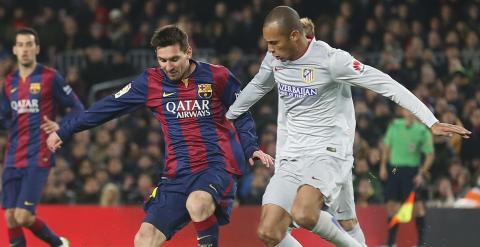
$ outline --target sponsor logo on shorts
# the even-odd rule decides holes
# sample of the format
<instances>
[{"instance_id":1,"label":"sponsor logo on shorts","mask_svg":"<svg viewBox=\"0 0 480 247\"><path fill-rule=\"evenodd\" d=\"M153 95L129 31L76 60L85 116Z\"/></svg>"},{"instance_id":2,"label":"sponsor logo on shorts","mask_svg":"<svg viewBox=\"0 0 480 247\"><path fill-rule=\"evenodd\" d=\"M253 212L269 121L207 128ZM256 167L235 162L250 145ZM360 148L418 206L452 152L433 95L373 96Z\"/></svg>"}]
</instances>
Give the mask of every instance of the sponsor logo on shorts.
<instances>
[{"instance_id":1,"label":"sponsor logo on shorts","mask_svg":"<svg viewBox=\"0 0 480 247\"><path fill-rule=\"evenodd\" d=\"M25 200L24 205L28 206L32 206L35 204L32 202L26 201Z\"/></svg>"}]
</instances>

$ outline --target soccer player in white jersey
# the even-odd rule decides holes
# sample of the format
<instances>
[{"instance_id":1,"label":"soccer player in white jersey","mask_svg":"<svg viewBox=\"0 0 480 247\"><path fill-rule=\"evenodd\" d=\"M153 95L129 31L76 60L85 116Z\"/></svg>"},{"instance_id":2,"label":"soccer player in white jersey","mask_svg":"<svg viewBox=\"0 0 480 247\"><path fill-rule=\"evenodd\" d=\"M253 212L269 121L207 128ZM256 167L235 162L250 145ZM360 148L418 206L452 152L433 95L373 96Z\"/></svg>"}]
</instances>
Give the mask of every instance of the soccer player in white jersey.
<instances>
[{"instance_id":1,"label":"soccer player in white jersey","mask_svg":"<svg viewBox=\"0 0 480 247\"><path fill-rule=\"evenodd\" d=\"M297 12L290 7L280 6L273 9L266 17L263 28L263 36L268 45L268 51L257 74L238 97L227 113L227 119L235 119L247 110L264 95L276 86L279 93L279 109L277 139L277 152L275 172L264 194L263 203L258 235L267 246L301 246L287 231L292 221L339 246L365 246L364 238L356 218L352 186L353 142L355 130L355 116L350 86L359 86L372 90L389 98L412 113L431 129L433 134L449 136L456 133L468 139L470 132L462 127L439 122L424 104L404 87L384 73L355 59L347 52L333 48L321 41L309 41L305 36ZM329 211L335 213L335 218L323 209L324 205L330 207ZM345 231L338 227L336 218Z\"/></svg>"}]
</instances>

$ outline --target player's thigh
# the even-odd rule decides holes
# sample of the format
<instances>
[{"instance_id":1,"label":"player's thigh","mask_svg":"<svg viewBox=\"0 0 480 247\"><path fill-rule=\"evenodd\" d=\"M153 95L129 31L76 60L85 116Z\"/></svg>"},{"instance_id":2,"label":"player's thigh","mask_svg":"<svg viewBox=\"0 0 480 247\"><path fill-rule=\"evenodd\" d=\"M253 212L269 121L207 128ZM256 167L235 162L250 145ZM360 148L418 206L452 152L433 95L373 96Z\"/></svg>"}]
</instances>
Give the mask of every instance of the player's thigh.
<instances>
[{"instance_id":1,"label":"player's thigh","mask_svg":"<svg viewBox=\"0 0 480 247\"><path fill-rule=\"evenodd\" d=\"M50 168L36 167L32 167L30 168L26 168L26 173L22 179L21 189L18 198L16 206L18 208L22 208L28 211L35 215L36 206L39 202L41 198L42 193L48 178Z\"/></svg>"},{"instance_id":2,"label":"player's thigh","mask_svg":"<svg viewBox=\"0 0 480 247\"><path fill-rule=\"evenodd\" d=\"M261 236L268 235L270 236L275 235L279 235L278 239L282 239L284 235L287 231L292 221L291 215L283 208L277 205L273 204L264 204L262 207L260 221L258 229L258 234Z\"/></svg>"},{"instance_id":3,"label":"player's thigh","mask_svg":"<svg viewBox=\"0 0 480 247\"><path fill-rule=\"evenodd\" d=\"M202 218L208 217L214 213L217 218L217 220L220 225L224 225L229 223L237 189L237 182L235 176L224 170L214 169L208 169L192 177L193 182L191 184L187 189L187 193L189 194L189 201L187 201L189 211L200 208L203 213L205 213ZM200 201L195 202L190 199L197 199Z\"/></svg>"},{"instance_id":4,"label":"player's thigh","mask_svg":"<svg viewBox=\"0 0 480 247\"><path fill-rule=\"evenodd\" d=\"M201 190L196 190L189 194L186 203L186 207L190 215L191 219L195 222L199 222L204 220L211 216L215 211L216 206L213 198L211 194L205 191Z\"/></svg>"},{"instance_id":5,"label":"player's thigh","mask_svg":"<svg viewBox=\"0 0 480 247\"><path fill-rule=\"evenodd\" d=\"M149 223L143 222L140 227L137 233L136 233L134 241L135 247L157 247L161 245L162 243L166 241L166 236L158 229L153 225Z\"/></svg>"},{"instance_id":6,"label":"player's thigh","mask_svg":"<svg viewBox=\"0 0 480 247\"><path fill-rule=\"evenodd\" d=\"M167 240L168 240L178 231L190 222L190 217L186 208L186 201L187 197L184 193L173 192L168 190L168 186L162 185L156 188L149 199L145 204L145 209L146 215L144 218L144 223L148 223L152 225L161 232L163 233Z\"/></svg>"},{"instance_id":7,"label":"player's thigh","mask_svg":"<svg viewBox=\"0 0 480 247\"><path fill-rule=\"evenodd\" d=\"M2 174L2 207L6 209L14 209L16 207L18 198L22 187L22 178L24 173L23 169L12 168L8 167L10 168L5 168ZM13 210L12 211L12 218L13 216Z\"/></svg>"},{"instance_id":8,"label":"player's thigh","mask_svg":"<svg viewBox=\"0 0 480 247\"><path fill-rule=\"evenodd\" d=\"M293 162L286 159L281 159L277 167L274 174L270 180L266 188L262 201L262 205L270 205L268 204L276 205L280 207L285 211L290 214L291 210L297 191L299 185L301 181L301 170L296 166L295 161Z\"/></svg>"},{"instance_id":9,"label":"player's thigh","mask_svg":"<svg viewBox=\"0 0 480 247\"><path fill-rule=\"evenodd\" d=\"M295 221L308 217L308 218L313 217L319 213L323 206L324 197L319 189L314 187L310 185L305 184L300 186L294 201L292 211L292 215Z\"/></svg>"}]
</instances>

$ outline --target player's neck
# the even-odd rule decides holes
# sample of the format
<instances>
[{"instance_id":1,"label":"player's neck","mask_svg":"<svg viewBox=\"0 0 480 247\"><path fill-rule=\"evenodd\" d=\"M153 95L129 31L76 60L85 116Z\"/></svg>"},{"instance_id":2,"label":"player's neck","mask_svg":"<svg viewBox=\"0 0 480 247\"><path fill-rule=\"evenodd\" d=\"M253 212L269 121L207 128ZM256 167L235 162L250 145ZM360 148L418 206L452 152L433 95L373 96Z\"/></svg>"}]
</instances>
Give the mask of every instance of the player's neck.
<instances>
[{"instance_id":1,"label":"player's neck","mask_svg":"<svg viewBox=\"0 0 480 247\"><path fill-rule=\"evenodd\" d=\"M193 73L196 67L196 64L194 62L190 61L189 62L189 69L185 72L180 81L185 79L189 78L192 73Z\"/></svg>"},{"instance_id":2,"label":"player's neck","mask_svg":"<svg viewBox=\"0 0 480 247\"><path fill-rule=\"evenodd\" d=\"M309 40L305 38L306 39L300 39L299 41L297 53L292 60L296 60L302 57L307 51L310 44L311 40Z\"/></svg>"},{"instance_id":3,"label":"player's neck","mask_svg":"<svg viewBox=\"0 0 480 247\"><path fill-rule=\"evenodd\" d=\"M18 64L18 68L20 77L23 79L25 79L32 74L35 69L37 65L37 62L33 62L31 65L27 66L20 64Z\"/></svg>"}]
</instances>

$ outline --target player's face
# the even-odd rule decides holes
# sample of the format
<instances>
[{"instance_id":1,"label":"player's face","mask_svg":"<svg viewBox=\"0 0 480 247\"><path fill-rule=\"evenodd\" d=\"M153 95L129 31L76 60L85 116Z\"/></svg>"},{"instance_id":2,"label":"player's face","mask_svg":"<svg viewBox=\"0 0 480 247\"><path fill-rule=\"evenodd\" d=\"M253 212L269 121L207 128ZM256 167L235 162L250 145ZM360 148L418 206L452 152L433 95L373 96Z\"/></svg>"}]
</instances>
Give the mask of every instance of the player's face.
<instances>
[{"instance_id":1,"label":"player's face","mask_svg":"<svg viewBox=\"0 0 480 247\"><path fill-rule=\"evenodd\" d=\"M36 61L36 57L40 51L40 47L35 43L35 36L31 34L18 34L16 37L15 45L13 47L13 53L16 55L18 63L23 66L28 67L32 66Z\"/></svg>"},{"instance_id":2,"label":"player's face","mask_svg":"<svg viewBox=\"0 0 480 247\"><path fill-rule=\"evenodd\" d=\"M169 46L163 47L158 47L156 51L157 59L161 69L165 72L169 79L173 81L177 81L185 78L188 76L190 65L189 61L192 56L192 50L189 46L186 51L182 51L179 44Z\"/></svg>"},{"instance_id":3,"label":"player's face","mask_svg":"<svg viewBox=\"0 0 480 247\"><path fill-rule=\"evenodd\" d=\"M263 36L267 43L268 47L268 51L271 52L274 57L282 61L291 60L294 55L295 50L294 46L295 46L293 38L291 34L287 34L283 33L280 26L276 22L265 25L263 28Z\"/></svg>"}]
</instances>

